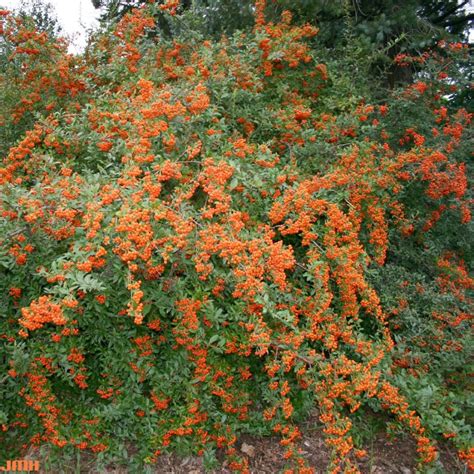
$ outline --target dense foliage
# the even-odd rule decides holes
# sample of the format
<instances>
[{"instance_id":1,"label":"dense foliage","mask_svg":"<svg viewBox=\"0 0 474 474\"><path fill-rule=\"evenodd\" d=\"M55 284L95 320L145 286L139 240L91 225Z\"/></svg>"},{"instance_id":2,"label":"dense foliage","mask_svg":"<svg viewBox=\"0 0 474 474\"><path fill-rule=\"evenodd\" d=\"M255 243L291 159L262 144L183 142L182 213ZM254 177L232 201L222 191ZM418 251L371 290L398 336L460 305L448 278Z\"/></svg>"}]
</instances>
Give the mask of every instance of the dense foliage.
<instances>
[{"instance_id":1,"label":"dense foliage","mask_svg":"<svg viewBox=\"0 0 474 474\"><path fill-rule=\"evenodd\" d=\"M380 91L371 77L372 57L363 58L364 41L345 47L346 56L318 57L317 27L293 21L287 10L276 22L267 22L264 0L256 1L254 28L212 41L203 38L190 15L179 15L179 2L152 3L129 11L108 31L95 34L83 56L67 55L67 45L6 11L0 11L2 162L0 169L0 461L32 446L46 447L54 456L90 449L102 462L153 463L161 453L173 451L203 455L208 467L215 466L218 450L225 453L233 470L247 471L247 462L234 448L239 434L280 434L290 472L312 472L300 454L298 422L316 407L332 454L331 472L358 472L357 457L364 457L358 428L369 413L384 412L390 431L410 433L417 442L420 469L437 468L437 441L449 439L465 462L473 464L469 418L469 357L473 280L468 276L472 259L471 195L468 189L471 115L455 101L466 80L467 46L442 40L420 54L398 53L393 61L397 68L410 68L413 80L401 89ZM158 11L180 36L157 35Z\"/></svg>"}]
</instances>

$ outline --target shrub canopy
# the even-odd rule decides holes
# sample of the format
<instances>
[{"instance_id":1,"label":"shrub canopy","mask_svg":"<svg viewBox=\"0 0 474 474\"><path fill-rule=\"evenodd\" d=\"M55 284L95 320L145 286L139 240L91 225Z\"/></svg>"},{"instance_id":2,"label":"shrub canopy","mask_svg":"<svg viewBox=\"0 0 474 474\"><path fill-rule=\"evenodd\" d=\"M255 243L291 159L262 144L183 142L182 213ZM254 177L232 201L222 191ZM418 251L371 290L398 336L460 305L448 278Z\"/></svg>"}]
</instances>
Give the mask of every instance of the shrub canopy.
<instances>
[{"instance_id":1,"label":"shrub canopy","mask_svg":"<svg viewBox=\"0 0 474 474\"><path fill-rule=\"evenodd\" d=\"M317 28L308 24L293 25L289 11L278 22L266 22L264 0L256 1L254 29L210 42L191 30L170 40L156 34L155 13L166 11L172 23L179 2L153 3L127 13L109 32L96 33L83 56L68 56L65 45L5 11L0 11L1 52L5 66L0 85L2 89L3 161L0 168L0 360L2 367L0 455L10 457L14 446L49 446L53 453L92 450L104 461L127 459L126 448L132 443L136 465L154 462L161 453L173 451L202 454L210 467L221 448L235 470L247 471L246 459L239 457L235 445L240 433L280 434L289 464L310 473L300 452L298 422L316 406L328 444L333 448L331 472L356 472L361 439L357 431L365 412L385 411L393 429L409 432L417 441L420 464L433 465L437 459L436 439L452 439L464 460L469 458L470 427L464 418L469 340L469 228L470 222L467 168L470 114L450 101L462 85L467 49L463 44L442 42L421 55L398 54L397 66L419 68L413 82L381 99L351 95L360 74L362 90L369 81L354 49L337 72L318 58Z\"/></svg>"}]
</instances>

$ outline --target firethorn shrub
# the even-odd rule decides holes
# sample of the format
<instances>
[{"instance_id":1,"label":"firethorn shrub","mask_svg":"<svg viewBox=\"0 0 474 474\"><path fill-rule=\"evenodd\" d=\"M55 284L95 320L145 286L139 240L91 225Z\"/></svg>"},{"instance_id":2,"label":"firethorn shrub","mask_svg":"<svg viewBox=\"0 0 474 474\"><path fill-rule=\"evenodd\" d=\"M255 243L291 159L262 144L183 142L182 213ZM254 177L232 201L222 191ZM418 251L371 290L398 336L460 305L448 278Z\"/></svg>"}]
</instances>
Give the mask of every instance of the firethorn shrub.
<instances>
[{"instance_id":1,"label":"firethorn shrub","mask_svg":"<svg viewBox=\"0 0 474 474\"><path fill-rule=\"evenodd\" d=\"M153 3L129 13L108 32L96 33L82 56L67 55L67 47L3 10L0 14L1 51L5 67L2 76L2 161L0 165L0 447L0 461L32 447L48 447L51 456L83 450L94 452L100 462L154 463L163 452L200 454L211 467L219 450L225 453L233 470L248 472L247 460L239 456L236 445L239 434L280 435L290 472L312 472L301 455L299 422L316 407L332 455L330 472L357 472L358 427L367 412L385 412L391 431L410 433L417 443L420 470L437 464L437 441L447 439L458 449L462 460L472 463L467 405L469 330L471 326L468 234L470 223L467 160L471 114L448 103L453 90L453 57L463 60L465 46L443 42L422 57L397 56L398 64L418 63L420 79L374 104L365 99L342 107L336 72L317 58L317 27L293 24L288 12L275 24L265 22L265 1L256 1L254 29L215 41L187 36L164 39L156 31L154 12L165 7L175 16L179 2ZM133 460L127 460L128 447L133 446Z\"/></svg>"}]
</instances>

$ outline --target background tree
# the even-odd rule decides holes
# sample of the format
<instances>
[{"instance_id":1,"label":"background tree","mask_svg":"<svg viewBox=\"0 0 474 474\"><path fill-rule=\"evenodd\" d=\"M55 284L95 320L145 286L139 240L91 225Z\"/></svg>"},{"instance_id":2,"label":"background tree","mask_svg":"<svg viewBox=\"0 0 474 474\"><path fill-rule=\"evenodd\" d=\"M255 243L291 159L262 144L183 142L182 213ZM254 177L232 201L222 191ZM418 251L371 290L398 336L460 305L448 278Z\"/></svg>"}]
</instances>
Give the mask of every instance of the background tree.
<instances>
[{"instance_id":1,"label":"background tree","mask_svg":"<svg viewBox=\"0 0 474 474\"><path fill-rule=\"evenodd\" d=\"M54 37L57 37L63 32L54 7L50 2L43 0L22 0L18 9L19 17L25 20L31 19L34 23L38 31L43 31Z\"/></svg>"},{"instance_id":2,"label":"background tree","mask_svg":"<svg viewBox=\"0 0 474 474\"><path fill-rule=\"evenodd\" d=\"M279 0L268 4L266 14L270 21L278 21L283 10L293 11L295 21L317 23L324 40L333 45L341 38L340 32L344 25L342 21L347 14L352 17L358 33L365 36L374 43L379 44L392 40L403 33L407 34L413 47L426 46L447 33L466 39L474 18L474 14L466 12L467 0L410 0L402 2L387 0L376 2L369 0L337 0L330 2L323 0ZM249 27L253 24L253 2L249 0L187 0L180 3L180 12L191 9L195 15L203 17L208 34L219 34ZM110 19L120 18L132 8L145 5L148 0L91 0L95 8L103 8L106 12L106 17Z\"/></svg>"}]
</instances>

